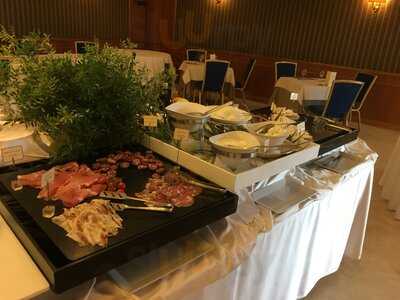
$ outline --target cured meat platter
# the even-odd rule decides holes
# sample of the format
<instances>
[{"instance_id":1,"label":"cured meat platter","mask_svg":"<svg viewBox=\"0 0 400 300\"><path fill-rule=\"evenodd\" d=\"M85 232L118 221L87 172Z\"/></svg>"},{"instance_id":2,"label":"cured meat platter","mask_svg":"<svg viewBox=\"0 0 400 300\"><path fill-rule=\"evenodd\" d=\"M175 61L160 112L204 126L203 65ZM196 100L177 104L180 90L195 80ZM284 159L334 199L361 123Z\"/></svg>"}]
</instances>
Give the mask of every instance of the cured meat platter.
<instances>
[{"instance_id":1,"label":"cured meat platter","mask_svg":"<svg viewBox=\"0 0 400 300\"><path fill-rule=\"evenodd\" d=\"M176 207L172 213L166 213L150 211L130 210L118 212L122 220L122 228L114 235L109 238L106 246L92 245L81 245L67 235L66 231L48 218L43 218L43 207L50 202L37 197L39 190L29 187L25 187L20 190L16 190L12 187L12 183L19 175L50 168L45 162L35 164L20 166L17 170L3 169L0 175L1 193L0 211L47 278L54 291L61 292L95 276L118 266L134 258L147 253L151 250L229 215L235 212L237 207L237 196L231 193L204 189L195 198L193 205L186 207ZM141 169L130 166L126 168L118 168L118 175L126 185L126 194L132 195L143 191L154 172L149 169ZM54 201L55 215L60 215L66 209L62 201ZM79 205L89 203L98 196L93 196L86 199ZM173 167L168 161L162 160L166 166ZM193 177L203 184L204 180ZM139 148L142 152L147 149Z\"/></svg>"}]
</instances>

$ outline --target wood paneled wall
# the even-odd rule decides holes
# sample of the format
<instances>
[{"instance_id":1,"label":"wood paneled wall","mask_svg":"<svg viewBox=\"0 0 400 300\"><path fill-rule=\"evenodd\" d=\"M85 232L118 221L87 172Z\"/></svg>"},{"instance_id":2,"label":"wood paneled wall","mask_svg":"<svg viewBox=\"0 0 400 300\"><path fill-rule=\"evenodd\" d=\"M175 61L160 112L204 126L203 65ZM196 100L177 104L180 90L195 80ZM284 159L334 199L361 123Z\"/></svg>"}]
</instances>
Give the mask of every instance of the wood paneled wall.
<instances>
[{"instance_id":1,"label":"wood paneled wall","mask_svg":"<svg viewBox=\"0 0 400 300\"><path fill-rule=\"evenodd\" d=\"M391 0L387 8L377 15L373 15L366 0L281 0L277 1L267 0L222 0L221 4L216 4L215 0L177 0L177 12L176 29L177 39L187 47L201 47L209 49L224 50L257 54L277 58L284 58L367 69L400 73L400 0Z\"/></svg>"},{"instance_id":2,"label":"wood paneled wall","mask_svg":"<svg viewBox=\"0 0 400 300\"><path fill-rule=\"evenodd\" d=\"M26 34L32 31L38 31L50 34L55 38L93 39L94 37L105 40L118 40L128 38L130 31L130 0L0 0L0 23L8 28L13 28L18 35Z\"/></svg>"}]
</instances>

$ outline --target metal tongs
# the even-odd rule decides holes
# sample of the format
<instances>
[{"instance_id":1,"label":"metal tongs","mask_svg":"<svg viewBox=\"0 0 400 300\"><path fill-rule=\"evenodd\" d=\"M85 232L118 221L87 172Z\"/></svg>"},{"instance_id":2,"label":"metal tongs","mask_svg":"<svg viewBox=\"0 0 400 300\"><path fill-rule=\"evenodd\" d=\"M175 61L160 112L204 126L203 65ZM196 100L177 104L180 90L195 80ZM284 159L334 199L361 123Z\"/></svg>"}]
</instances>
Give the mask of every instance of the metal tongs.
<instances>
[{"instance_id":1,"label":"metal tongs","mask_svg":"<svg viewBox=\"0 0 400 300\"><path fill-rule=\"evenodd\" d=\"M120 192L109 192L102 192L99 196L103 198L117 200L131 200L141 202L150 206L132 206L124 204L116 203L111 203L112 206L118 211L129 209L144 210L150 211L165 212L171 212L174 210L174 206L169 203L161 203L135 197L131 197L124 193Z\"/></svg>"},{"instance_id":2,"label":"metal tongs","mask_svg":"<svg viewBox=\"0 0 400 300\"><path fill-rule=\"evenodd\" d=\"M133 210L153 211L158 212L166 212L170 213L173 212L174 208L173 207L167 208L169 207L157 207L135 206L131 206L126 204L116 203L111 203L111 205L116 211Z\"/></svg>"},{"instance_id":3,"label":"metal tongs","mask_svg":"<svg viewBox=\"0 0 400 300\"><path fill-rule=\"evenodd\" d=\"M210 190L221 193L226 193L227 191L226 189L217 187L212 185L207 184L202 182L197 181L187 178L185 181L190 184L200 187L205 189Z\"/></svg>"}]
</instances>

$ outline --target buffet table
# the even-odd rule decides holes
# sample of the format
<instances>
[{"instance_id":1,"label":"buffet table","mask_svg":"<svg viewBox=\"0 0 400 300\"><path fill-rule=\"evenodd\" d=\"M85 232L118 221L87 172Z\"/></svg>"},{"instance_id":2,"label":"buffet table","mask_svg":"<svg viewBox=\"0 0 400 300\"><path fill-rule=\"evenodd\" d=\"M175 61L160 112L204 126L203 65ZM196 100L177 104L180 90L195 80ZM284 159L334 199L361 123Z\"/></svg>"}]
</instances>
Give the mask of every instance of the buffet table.
<instances>
[{"instance_id":1,"label":"buffet table","mask_svg":"<svg viewBox=\"0 0 400 300\"><path fill-rule=\"evenodd\" d=\"M200 234L204 251L192 251L195 255L180 265L173 258L199 248L199 241L182 249L177 242L163 247L105 275L59 295L48 292L37 299L102 299L107 296L111 299L285 299L294 299L307 296L318 280L334 272L339 268L343 255L356 259L361 257L369 207L376 155L361 140L342 148L347 152L360 158L361 163L343 175L324 170L312 164L294 168L284 175L292 177L318 192L315 196L300 205L295 205L282 215L273 215L270 210L254 204L251 193L244 191L240 194L241 200L237 213L201 230ZM3 279L2 294L12 290L20 292L16 298L29 297L43 291L43 285L37 284L37 289L25 293L21 287L27 284L23 280L15 281L13 287L7 284ZM18 272L31 273L30 282L43 282L44 278L29 259ZM21 248L14 236L10 235L0 242ZM2 274L7 277L11 271L12 265L1 262L3 267ZM144 265L145 272L136 267L140 264ZM172 245L174 251L166 250ZM1 256L2 260L10 258Z\"/></svg>"}]
</instances>

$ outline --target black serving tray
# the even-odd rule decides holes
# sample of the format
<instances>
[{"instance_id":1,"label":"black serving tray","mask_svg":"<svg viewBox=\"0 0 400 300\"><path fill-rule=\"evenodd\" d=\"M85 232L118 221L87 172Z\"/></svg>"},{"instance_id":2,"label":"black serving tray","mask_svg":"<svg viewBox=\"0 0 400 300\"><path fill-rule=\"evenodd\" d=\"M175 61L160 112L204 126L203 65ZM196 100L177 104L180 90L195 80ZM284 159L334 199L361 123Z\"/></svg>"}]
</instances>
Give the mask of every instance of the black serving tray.
<instances>
[{"instance_id":1,"label":"black serving tray","mask_svg":"<svg viewBox=\"0 0 400 300\"><path fill-rule=\"evenodd\" d=\"M66 237L64 230L41 216L41 208L48 203L35 197L39 191L32 189L24 189L18 193L11 189L9 184L17 175L44 168L43 164L32 167L24 167L16 171L6 172L0 175L1 188L0 211L6 220L46 277L55 292L61 292L120 265L134 258L145 254L152 250L231 214L235 212L237 207L237 196L230 193L221 193L205 191L197 197L194 206L186 208L179 208L171 215L151 212L133 211L120 212L120 216L123 218L123 228L118 235L109 239L109 244L106 248L94 247L81 247L74 241ZM142 190L152 172L147 170L139 171L134 168L119 171L127 186L128 195ZM60 202L57 206L57 212L62 212L62 206Z\"/></svg>"},{"instance_id":2,"label":"black serving tray","mask_svg":"<svg viewBox=\"0 0 400 300\"><path fill-rule=\"evenodd\" d=\"M357 139L359 134L359 130L353 128L347 127L340 128L341 126L336 127L328 124L322 128L315 127L312 123L312 119L308 119L306 123L306 128L309 133L313 136L314 142L320 145L319 156L338 148L344 145Z\"/></svg>"}]
</instances>

